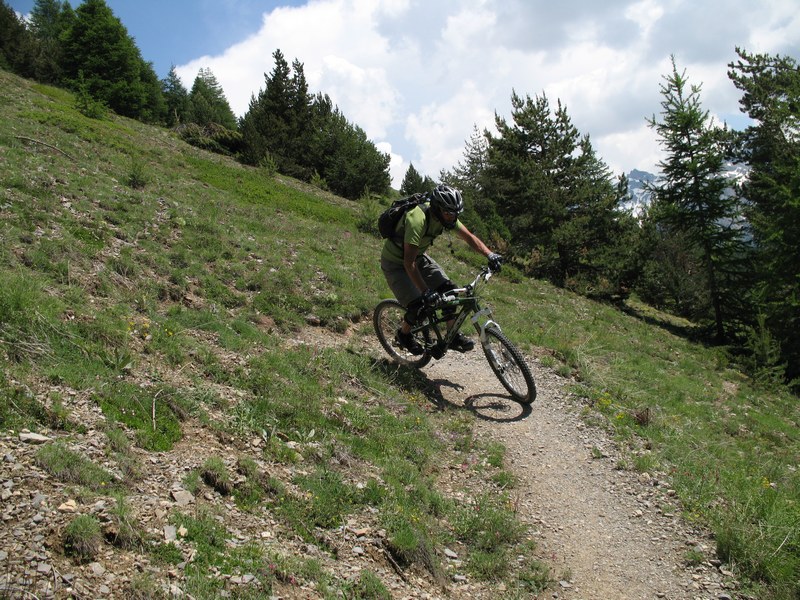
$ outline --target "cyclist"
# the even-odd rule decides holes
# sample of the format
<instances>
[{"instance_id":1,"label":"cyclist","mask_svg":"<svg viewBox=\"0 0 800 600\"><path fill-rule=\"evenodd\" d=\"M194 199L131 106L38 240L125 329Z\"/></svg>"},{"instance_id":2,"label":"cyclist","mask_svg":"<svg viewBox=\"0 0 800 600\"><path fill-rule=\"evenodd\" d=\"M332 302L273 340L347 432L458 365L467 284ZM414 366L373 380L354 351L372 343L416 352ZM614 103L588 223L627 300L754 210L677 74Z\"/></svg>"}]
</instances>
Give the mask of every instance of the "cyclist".
<instances>
[{"instance_id":1,"label":"cyclist","mask_svg":"<svg viewBox=\"0 0 800 600\"><path fill-rule=\"evenodd\" d=\"M397 225L397 237L385 240L381 255L381 267L387 282L397 300L407 309L402 325L396 333L396 343L414 355L422 355L424 349L411 334L411 326L416 323L424 309L436 306L444 293L457 287L447 276L442 267L427 255L426 251L438 236L446 230L453 230L475 251L487 257L491 270L498 271L503 260L499 254L493 252L476 236L470 232L458 218L465 206L460 191L445 185L440 185L427 194L428 202L417 206L407 212ZM460 331L449 347L463 353L471 350L475 343Z\"/></svg>"}]
</instances>

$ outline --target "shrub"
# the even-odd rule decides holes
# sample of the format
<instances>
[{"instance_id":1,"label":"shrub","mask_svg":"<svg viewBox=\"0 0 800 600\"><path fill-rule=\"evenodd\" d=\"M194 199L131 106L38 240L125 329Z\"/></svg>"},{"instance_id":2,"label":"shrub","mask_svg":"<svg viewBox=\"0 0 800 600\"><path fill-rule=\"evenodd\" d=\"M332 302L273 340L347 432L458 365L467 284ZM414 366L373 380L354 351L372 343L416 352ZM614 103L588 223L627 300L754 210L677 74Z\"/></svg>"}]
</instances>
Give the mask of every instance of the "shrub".
<instances>
[{"instance_id":1,"label":"shrub","mask_svg":"<svg viewBox=\"0 0 800 600\"><path fill-rule=\"evenodd\" d=\"M131 600L161 600L168 597L155 580L152 574L148 573L141 573L132 577L129 585L127 597Z\"/></svg>"},{"instance_id":2,"label":"shrub","mask_svg":"<svg viewBox=\"0 0 800 600\"><path fill-rule=\"evenodd\" d=\"M131 160L131 166L126 181L127 185L133 189L142 189L147 185L148 179L143 161L139 158L134 156Z\"/></svg>"},{"instance_id":3,"label":"shrub","mask_svg":"<svg viewBox=\"0 0 800 600\"><path fill-rule=\"evenodd\" d=\"M101 530L99 521L95 518L89 515L78 515L65 529L63 535L63 541L65 553L74 558L79 562L87 562L91 560L96 556L100 549L102 541Z\"/></svg>"}]
</instances>

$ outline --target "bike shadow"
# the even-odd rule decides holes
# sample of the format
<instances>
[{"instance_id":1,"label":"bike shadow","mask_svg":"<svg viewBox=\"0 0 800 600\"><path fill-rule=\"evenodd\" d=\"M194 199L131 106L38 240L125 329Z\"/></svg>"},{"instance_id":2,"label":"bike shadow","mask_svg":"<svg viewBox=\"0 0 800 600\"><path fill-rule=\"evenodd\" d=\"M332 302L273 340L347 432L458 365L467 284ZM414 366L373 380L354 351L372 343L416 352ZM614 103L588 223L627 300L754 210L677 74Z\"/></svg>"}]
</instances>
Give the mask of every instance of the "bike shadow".
<instances>
[{"instance_id":1,"label":"bike shadow","mask_svg":"<svg viewBox=\"0 0 800 600\"><path fill-rule=\"evenodd\" d=\"M470 411L476 418L484 421L498 423L508 423L520 421L528 417L532 412L531 405L523 405L513 399L511 395L494 392L486 392L465 397L462 405L446 399L441 388L452 388L458 390L463 390L464 386L441 379L429 380L434 391L432 399L443 409L446 407Z\"/></svg>"},{"instance_id":2,"label":"bike shadow","mask_svg":"<svg viewBox=\"0 0 800 600\"><path fill-rule=\"evenodd\" d=\"M400 366L389 360L380 359L376 364L383 372L393 378L395 385L408 392L421 394L431 402L437 410L453 409L470 411L477 418L488 422L509 423L523 420L532 413L532 405L524 405L517 402L508 394L492 392L485 392L468 396L463 400L463 404L453 402L446 397L444 390L450 389L459 392L466 388L462 385L443 378L430 379L424 372L412 367Z\"/></svg>"}]
</instances>

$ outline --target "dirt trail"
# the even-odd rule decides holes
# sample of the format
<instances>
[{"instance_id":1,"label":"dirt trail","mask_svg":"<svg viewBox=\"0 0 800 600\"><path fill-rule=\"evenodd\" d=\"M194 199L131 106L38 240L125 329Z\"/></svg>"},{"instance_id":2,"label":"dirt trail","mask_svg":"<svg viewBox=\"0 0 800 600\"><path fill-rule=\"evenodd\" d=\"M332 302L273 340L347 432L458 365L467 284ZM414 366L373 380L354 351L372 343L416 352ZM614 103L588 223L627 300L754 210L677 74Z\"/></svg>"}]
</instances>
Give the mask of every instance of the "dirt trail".
<instances>
[{"instance_id":1,"label":"dirt trail","mask_svg":"<svg viewBox=\"0 0 800 600\"><path fill-rule=\"evenodd\" d=\"M680 517L673 491L653 476L618 469L619 451L604 431L588 426L579 415L581 401L568 393L568 381L530 360L538 390L537 400L527 408L514 403L491 372L479 347L464 355L452 353L423 369L446 403L472 411L476 417L480 435L502 442L507 447L507 465L519 479L517 492L520 517L534 529L541 559L550 564L559 583L553 597L568 600L618 599L723 600L731 598L713 551L714 545L707 533L690 528ZM702 564L686 566L687 552L699 552L707 558Z\"/></svg>"}]
</instances>

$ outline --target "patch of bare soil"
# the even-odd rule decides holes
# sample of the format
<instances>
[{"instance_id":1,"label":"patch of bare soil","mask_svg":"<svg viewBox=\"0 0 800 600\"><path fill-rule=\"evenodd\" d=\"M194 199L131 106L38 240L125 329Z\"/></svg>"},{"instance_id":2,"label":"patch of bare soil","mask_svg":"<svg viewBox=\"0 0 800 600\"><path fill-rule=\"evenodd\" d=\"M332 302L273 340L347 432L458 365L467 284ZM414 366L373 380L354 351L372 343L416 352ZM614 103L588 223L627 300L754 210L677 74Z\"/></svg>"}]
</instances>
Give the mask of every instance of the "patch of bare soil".
<instances>
[{"instance_id":1,"label":"patch of bare soil","mask_svg":"<svg viewBox=\"0 0 800 600\"><path fill-rule=\"evenodd\" d=\"M568 391L570 382L529 358L538 391L537 399L529 407L516 404L493 375L478 345L474 351L462 355L452 352L424 369L443 401L474 413L481 436L501 442L507 449L507 467L519 478L516 490L520 518L534 530L541 560L549 564L558 583L546 596L568 600L638 600L662 598L673 600L733 599L735 584L715 556L715 545L708 532L691 526L681 517L679 504L663 475L631 472L617 468L623 455L604 429L589 426L581 416L582 402ZM687 557L704 556L702 563L687 565Z\"/></svg>"}]
</instances>

